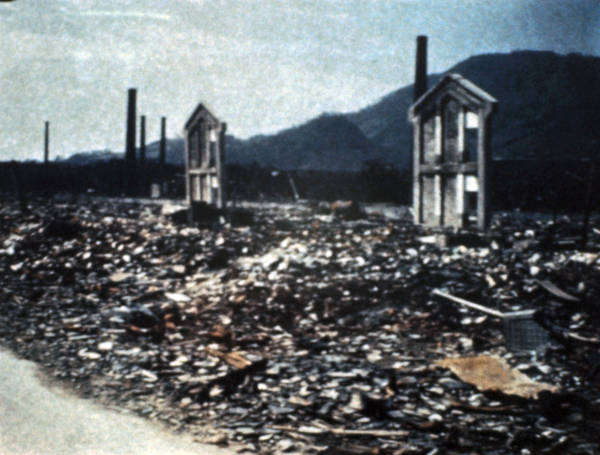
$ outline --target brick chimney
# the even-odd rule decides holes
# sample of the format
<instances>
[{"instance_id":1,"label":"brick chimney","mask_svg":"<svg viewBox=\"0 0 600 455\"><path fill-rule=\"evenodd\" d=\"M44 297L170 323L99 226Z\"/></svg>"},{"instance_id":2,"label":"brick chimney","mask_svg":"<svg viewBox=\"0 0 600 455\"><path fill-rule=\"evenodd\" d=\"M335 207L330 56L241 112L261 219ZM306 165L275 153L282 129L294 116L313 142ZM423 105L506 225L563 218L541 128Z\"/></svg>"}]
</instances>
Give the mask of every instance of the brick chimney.
<instances>
[{"instance_id":1,"label":"brick chimney","mask_svg":"<svg viewBox=\"0 0 600 455\"><path fill-rule=\"evenodd\" d=\"M427 90L427 36L419 35L417 39L416 67L415 72L414 93L414 97L413 101L415 101L423 95Z\"/></svg>"}]
</instances>

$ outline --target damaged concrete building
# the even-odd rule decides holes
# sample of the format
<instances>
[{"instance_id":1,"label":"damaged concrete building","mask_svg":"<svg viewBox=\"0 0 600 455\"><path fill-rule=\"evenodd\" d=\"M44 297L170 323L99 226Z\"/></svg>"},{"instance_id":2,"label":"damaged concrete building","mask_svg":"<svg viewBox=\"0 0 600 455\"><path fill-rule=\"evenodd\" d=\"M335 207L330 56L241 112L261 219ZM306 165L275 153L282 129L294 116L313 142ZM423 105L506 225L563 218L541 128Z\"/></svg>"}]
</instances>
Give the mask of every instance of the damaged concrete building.
<instances>
[{"instance_id":1,"label":"damaged concrete building","mask_svg":"<svg viewBox=\"0 0 600 455\"><path fill-rule=\"evenodd\" d=\"M427 91L427 36L418 36L417 45L414 102L409 111L409 119L413 125L412 163L413 179L413 207L415 223L430 226L464 228L475 224L481 230L486 229L489 222L489 166L491 158L490 142L491 130L491 118L497 107L497 99L459 74L447 74L432 88Z\"/></svg>"},{"instance_id":2,"label":"damaged concrete building","mask_svg":"<svg viewBox=\"0 0 600 455\"><path fill-rule=\"evenodd\" d=\"M490 119L498 104L496 99L470 81L458 74L448 74L414 103L409 110L409 116L414 128L413 135L413 209L416 223L431 226L444 226L460 228L468 226L475 220L478 228L484 230L489 223L489 177L488 169L490 158Z\"/></svg>"},{"instance_id":3,"label":"damaged concrete building","mask_svg":"<svg viewBox=\"0 0 600 455\"><path fill-rule=\"evenodd\" d=\"M225 175L225 143L226 123L219 121L204 104L200 103L196 108L186 123L184 128L185 142L186 186L186 199L190 207L192 219L198 218L198 214L208 205L221 209L226 206Z\"/></svg>"}]
</instances>

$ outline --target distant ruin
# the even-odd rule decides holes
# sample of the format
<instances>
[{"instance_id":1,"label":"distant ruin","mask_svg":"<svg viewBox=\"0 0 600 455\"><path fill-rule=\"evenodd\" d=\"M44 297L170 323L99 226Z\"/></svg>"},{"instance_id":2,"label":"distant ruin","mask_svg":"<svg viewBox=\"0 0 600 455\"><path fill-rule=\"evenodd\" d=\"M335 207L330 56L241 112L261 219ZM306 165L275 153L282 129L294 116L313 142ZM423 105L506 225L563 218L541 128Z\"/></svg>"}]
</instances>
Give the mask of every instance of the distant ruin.
<instances>
[{"instance_id":1,"label":"distant ruin","mask_svg":"<svg viewBox=\"0 0 600 455\"><path fill-rule=\"evenodd\" d=\"M226 207L226 194L224 184L225 133L227 127L226 123L220 121L208 110L206 106L200 103L188 120L185 125L186 199L191 209L192 219L196 219L203 206L209 205L221 209Z\"/></svg>"}]
</instances>

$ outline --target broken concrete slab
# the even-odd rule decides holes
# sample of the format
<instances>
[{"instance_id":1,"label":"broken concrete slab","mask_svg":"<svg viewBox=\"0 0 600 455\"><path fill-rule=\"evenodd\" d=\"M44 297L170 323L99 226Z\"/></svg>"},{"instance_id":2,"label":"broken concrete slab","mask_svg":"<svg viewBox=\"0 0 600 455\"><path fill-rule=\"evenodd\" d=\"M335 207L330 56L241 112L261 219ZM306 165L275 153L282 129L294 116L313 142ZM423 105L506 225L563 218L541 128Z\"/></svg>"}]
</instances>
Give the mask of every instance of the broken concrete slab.
<instances>
[{"instance_id":1,"label":"broken concrete slab","mask_svg":"<svg viewBox=\"0 0 600 455\"><path fill-rule=\"evenodd\" d=\"M495 391L530 399L535 399L541 391L555 392L559 390L558 386L531 380L528 376L513 368L501 358L493 356L482 355L474 356L442 359L435 363L441 367L449 369L461 379L473 385L482 391Z\"/></svg>"}]
</instances>

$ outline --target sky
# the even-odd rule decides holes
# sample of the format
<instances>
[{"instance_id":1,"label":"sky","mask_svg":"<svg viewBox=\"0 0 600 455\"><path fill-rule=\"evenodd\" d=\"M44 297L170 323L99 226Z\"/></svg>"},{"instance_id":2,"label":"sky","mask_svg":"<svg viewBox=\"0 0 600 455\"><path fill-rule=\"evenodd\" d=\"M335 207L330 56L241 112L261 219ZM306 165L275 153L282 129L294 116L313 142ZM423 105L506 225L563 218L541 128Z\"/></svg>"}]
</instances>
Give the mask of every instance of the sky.
<instances>
[{"instance_id":1,"label":"sky","mask_svg":"<svg viewBox=\"0 0 600 455\"><path fill-rule=\"evenodd\" d=\"M107 149L119 152L124 150L127 88L137 88L137 114L147 116L147 143L159 139L161 116L167 116L167 137L182 136L185 121L200 101L207 105L217 117L228 123L228 132L240 138L272 133L304 122L325 112L352 112L374 103L385 95L414 81L415 36L422 34L429 36L428 67L430 73L442 72L472 55L528 49L600 56L600 2L593 0L17 0L0 3L0 161L15 159L42 159L44 121L50 121L50 159L81 151Z\"/></svg>"}]
</instances>

